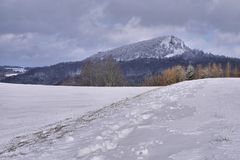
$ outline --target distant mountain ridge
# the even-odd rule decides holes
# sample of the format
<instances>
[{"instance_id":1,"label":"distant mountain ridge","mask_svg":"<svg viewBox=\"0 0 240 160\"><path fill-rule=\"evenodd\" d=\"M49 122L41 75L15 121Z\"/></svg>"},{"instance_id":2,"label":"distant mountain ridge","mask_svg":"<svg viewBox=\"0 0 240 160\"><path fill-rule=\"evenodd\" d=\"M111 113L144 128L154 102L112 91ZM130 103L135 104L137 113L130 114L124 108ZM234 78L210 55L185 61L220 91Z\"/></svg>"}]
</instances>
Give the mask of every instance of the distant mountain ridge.
<instances>
[{"instance_id":1,"label":"distant mountain ridge","mask_svg":"<svg viewBox=\"0 0 240 160\"><path fill-rule=\"evenodd\" d=\"M168 58L183 54L183 53L191 50L190 48L186 46L184 42L180 39L174 36L162 36L164 37L160 37L135 43L127 45L111 50L103 52L100 52L97 54L89 58L97 58L101 59L111 55L112 57L118 61L129 61L137 59L150 58L154 58L158 59L163 58Z\"/></svg>"},{"instance_id":2,"label":"distant mountain ridge","mask_svg":"<svg viewBox=\"0 0 240 160\"><path fill-rule=\"evenodd\" d=\"M227 57L204 52L200 50L192 49L186 45L182 40L174 36L164 36L156 38L135 43L127 45L111 50L103 52L100 52L82 61L64 63L60 63L55 65L50 66L33 68L26 72L26 73L15 76L5 78L1 81L11 83L37 84L54 85L59 85L64 84L65 79L77 76L81 74L81 70L85 63L89 61L100 61L105 59L111 56L116 60L123 72L123 73L127 80L129 85L140 85L143 81L145 77L151 75L155 74L159 74L166 69L178 65L186 66L190 64L195 66L199 64L205 66L211 63L216 63L220 64L224 67L228 62L235 66L240 66L240 59Z\"/></svg>"}]
</instances>

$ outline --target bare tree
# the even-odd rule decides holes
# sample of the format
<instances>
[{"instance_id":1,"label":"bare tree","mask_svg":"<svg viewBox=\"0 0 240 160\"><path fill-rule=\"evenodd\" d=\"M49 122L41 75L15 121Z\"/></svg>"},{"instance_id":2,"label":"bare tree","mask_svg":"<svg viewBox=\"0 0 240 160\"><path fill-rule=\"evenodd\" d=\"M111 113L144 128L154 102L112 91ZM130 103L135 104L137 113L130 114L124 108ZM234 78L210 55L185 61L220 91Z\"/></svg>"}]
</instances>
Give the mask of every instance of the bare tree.
<instances>
[{"instance_id":1,"label":"bare tree","mask_svg":"<svg viewBox=\"0 0 240 160\"><path fill-rule=\"evenodd\" d=\"M120 68L117 64L115 60L114 60L111 55L110 57L108 57L105 61L105 62L103 70L104 75L102 76L104 76L104 80L105 86L121 86L126 84L126 82L124 78L123 74Z\"/></svg>"},{"instance_id":2,"label":"bare tree","mask_svg":"<svg viewBox=\"0 0 240 160\"><path fill-rule=\"evenodd\" d=\"M231 77L231 64L228 62L225 69L225 76L227 77Z\"/></svg>"},{"instance_id":3,"label":"bare tree","mask_svg":"<svg viewBox=\"0 0 240 160\"><path fill-rule=\"evenodd\" d=\"M152 75L154 76L146 77L145 78L143 84L145 86L159 86L163 85L162 80L162 76L160 75Z\"/></svg>"},{"instance_id":4,"label":"bare tree","mask_svg":"<svg viewBox=\"0 0 240 160\"><path fill-rule=\"evenodd\" d=\"M174 71L176 75L176 82L180 82L186 80L186 73L183 67L179 65L175 67L174 66Z\"/></svg>"},{"instance_id":5,"label":"bare tree","mask_svg":"<svg viewBox=\"0 0 240 160\"><path fill-rule=\"evenodd\" d=\"M209 77L209 71L208 67L204 67L201 65L197 65L196 72L195 70L195 75L194 79L201 79Z\"/></svg>"},{"instance_id":6,"label":"bare tree","mask_svg":"<svg viewBox=\"0 0 240 160\"><path fill-rule=\"evenodd\" d=\"M223 76L223 72L221 64L217 65L216 63L212 63L214 64L210 65L210 77L214 77L212 78L218 77L222 77Z\"/></svg>"},{"instance_id":7,"label":"bare tree","mask_svg":"<svg viewBox=\"0 0 240 160\"><path fill-rule=\"evenodd\" d=\"M87 86L94 86L95 84L96 75L94 74L96 74L94 63L92 61L88 61L84 66L81 72L80 83L80 85Z\"/></svg>"},{"instance_id":8,"label":"bare tree","mask_svg":"<svg viewBox=\"0 0 240 160\"><path fill-rule=\"evenodd\" d=\"M235 66L234 71L233 70L234 77L239 77L239 70L238 66Z\"/></svg>"},{"instance_id":9,"label":"bare tree","mask_svg":"<svg viewBox=\"0 0 240 160\"><path fill-rule=\"evenodd\" d=\"M162 74L163 75L155 75L145 78L144 83L144 85L153 86L163 86L172 84L183 81L186 79L186 74L184 68L181 66L180 65L164 70Z\"/></svg>"},{"instance_id":10,"label":"bare tree","mask_svg":"<svg viewBox=\"0 0 240 160\"><path fill-rule=\"evenodd\" d=\"M126 82L120 68L117 63L112 57L109 57L105 59L100 61L94 61L96 62L90 61L86 62L79 77L78 78L79 84L85 86L119 86L126 85Z\"/></svg>"}]
</instances>

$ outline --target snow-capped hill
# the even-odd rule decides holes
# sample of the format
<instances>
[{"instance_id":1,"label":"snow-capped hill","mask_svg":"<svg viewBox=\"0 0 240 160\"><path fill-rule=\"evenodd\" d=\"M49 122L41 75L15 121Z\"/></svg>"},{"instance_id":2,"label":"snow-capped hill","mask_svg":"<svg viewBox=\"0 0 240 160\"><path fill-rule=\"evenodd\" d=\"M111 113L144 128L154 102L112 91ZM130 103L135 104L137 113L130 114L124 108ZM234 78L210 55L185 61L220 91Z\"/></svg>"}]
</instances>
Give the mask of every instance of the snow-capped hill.
<instances>
[{"instance_id":1,"label":"snow-capped hill","mask_svg":"<svg viewBox=\"0 0 240 160\"><path fill-rule=\"evenodd\" d=\"M99 52L99 53L91 57L92 58L98 58L103 59L109 56L111 56L118 61L129 61L140 58L157 58L155 59L164 58L169 58L178 55L180 55L185 52L191 50L190 48L186 46L184 42L180 39L176 37L172 36L162 36L164 37L160 37L135 43L127 45L111 50L103 52Z\"/></svg>"}]
</instances>

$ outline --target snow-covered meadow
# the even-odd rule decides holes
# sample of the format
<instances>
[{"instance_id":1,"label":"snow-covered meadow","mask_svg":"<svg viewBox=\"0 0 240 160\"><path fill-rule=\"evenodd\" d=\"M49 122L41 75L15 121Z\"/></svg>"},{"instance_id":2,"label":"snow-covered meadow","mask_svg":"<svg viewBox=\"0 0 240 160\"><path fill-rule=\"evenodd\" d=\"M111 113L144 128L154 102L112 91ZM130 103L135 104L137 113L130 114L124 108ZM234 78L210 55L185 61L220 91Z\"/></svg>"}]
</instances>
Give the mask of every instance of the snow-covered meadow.
<instances>
[{"instance_id":1,"label":"snow-covered meadow","mask_svg":"<svg viewBox=\"0 0 240 160\"><path fill-rule=\"evenodd\" d=\"M134 159L163 160L239 160L240 158L240 90L240 79L207 79L203 80L188 81L150 91L135 97L125 100L116 103L86 114L82 116L66 119L57 123L40 128L36 131L22 136L16 137L8 143L0 148L0 159L27 160L37 159L42 160L48 159L55 160L116 160L136 160Z\"/></svg>"},{"instance_id":2,"label":"snow-covered meadow","mask_svg":"<svg viewBox=\"0 0 240 160\"><path fill-rule=\"evenodd\" d=\"M81 116L89 111L93 111L101 108L115 102L129 98L150 90L154 87L127 87L123 88L119 87L77 87L55 86L33 85L28 85L10 84L0 83L0 115L1 119L0 124L0 146L8 141L12 138L21 135L27 134L32 132L41 127L63 120L67 118L75 118Z\"/></svg>"}]
</instances>

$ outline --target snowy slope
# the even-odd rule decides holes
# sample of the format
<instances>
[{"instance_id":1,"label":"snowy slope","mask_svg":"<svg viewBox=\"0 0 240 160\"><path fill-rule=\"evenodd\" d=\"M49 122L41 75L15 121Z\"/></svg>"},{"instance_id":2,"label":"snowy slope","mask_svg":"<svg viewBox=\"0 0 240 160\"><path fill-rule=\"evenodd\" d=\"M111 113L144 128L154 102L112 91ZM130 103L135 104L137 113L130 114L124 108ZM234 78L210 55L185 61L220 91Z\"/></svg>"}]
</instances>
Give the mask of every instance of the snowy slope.
<instances>
[{"instance_id":1,"label":"snowy slope","mask_svg":"<svg viewBox=\"0 0 240 160\"><path fill-rule=\"evenodd\" d=\"M129 61L140 58L158 58L156 59L163 58L169 58L178 55L180 55L185 52L190 50L191 49L187 47L182 40L176 37L172 36L165 36L157 38L156 38L149 40L139 42L114 49L109 51L103 52L101 52L91 57L92 58L98 58L103 59L111 55L113 58L119 61Z\"/></svg>"},{"instance_id":2,"label":"snowy slope","mask_svg":"<svg viewBox=\"0 0 240 160\"><path fill-rule=\"evenodd\" d=\"M103 87L71 87L49 86L20 85L14 84L8 84L0 83L0 115L1 119L0 124L0 145L7 142L12 138L21 135L33 132L34 130L38 129L43 126L54 123L58 121L63 120L67 118L71 118L80 116L89 111L95 110L111 104L111 103L131 97L152 89L154 87L140 87L136 88L132 87L117 87L113 88Z\"/></svg>"},{"instance_id":3,"label":"snowy slope","mask_svg":"<svg viewBox=\"0 0 240 160\"><path fill-rule=\"evenodd\" d=\"M240 85L240 79L207 79L205 80L189 81L158 89L145 93L141 95L109 106L75 119L69 119L44 128L35 133L13 139L10 143L0 150L0 159L21 159L26 160L39 159L64 160L68 159L73 160L132 160L138 159L159 160L240 160L240 103L239 99Z\"/></svg>"}]
</instances>

